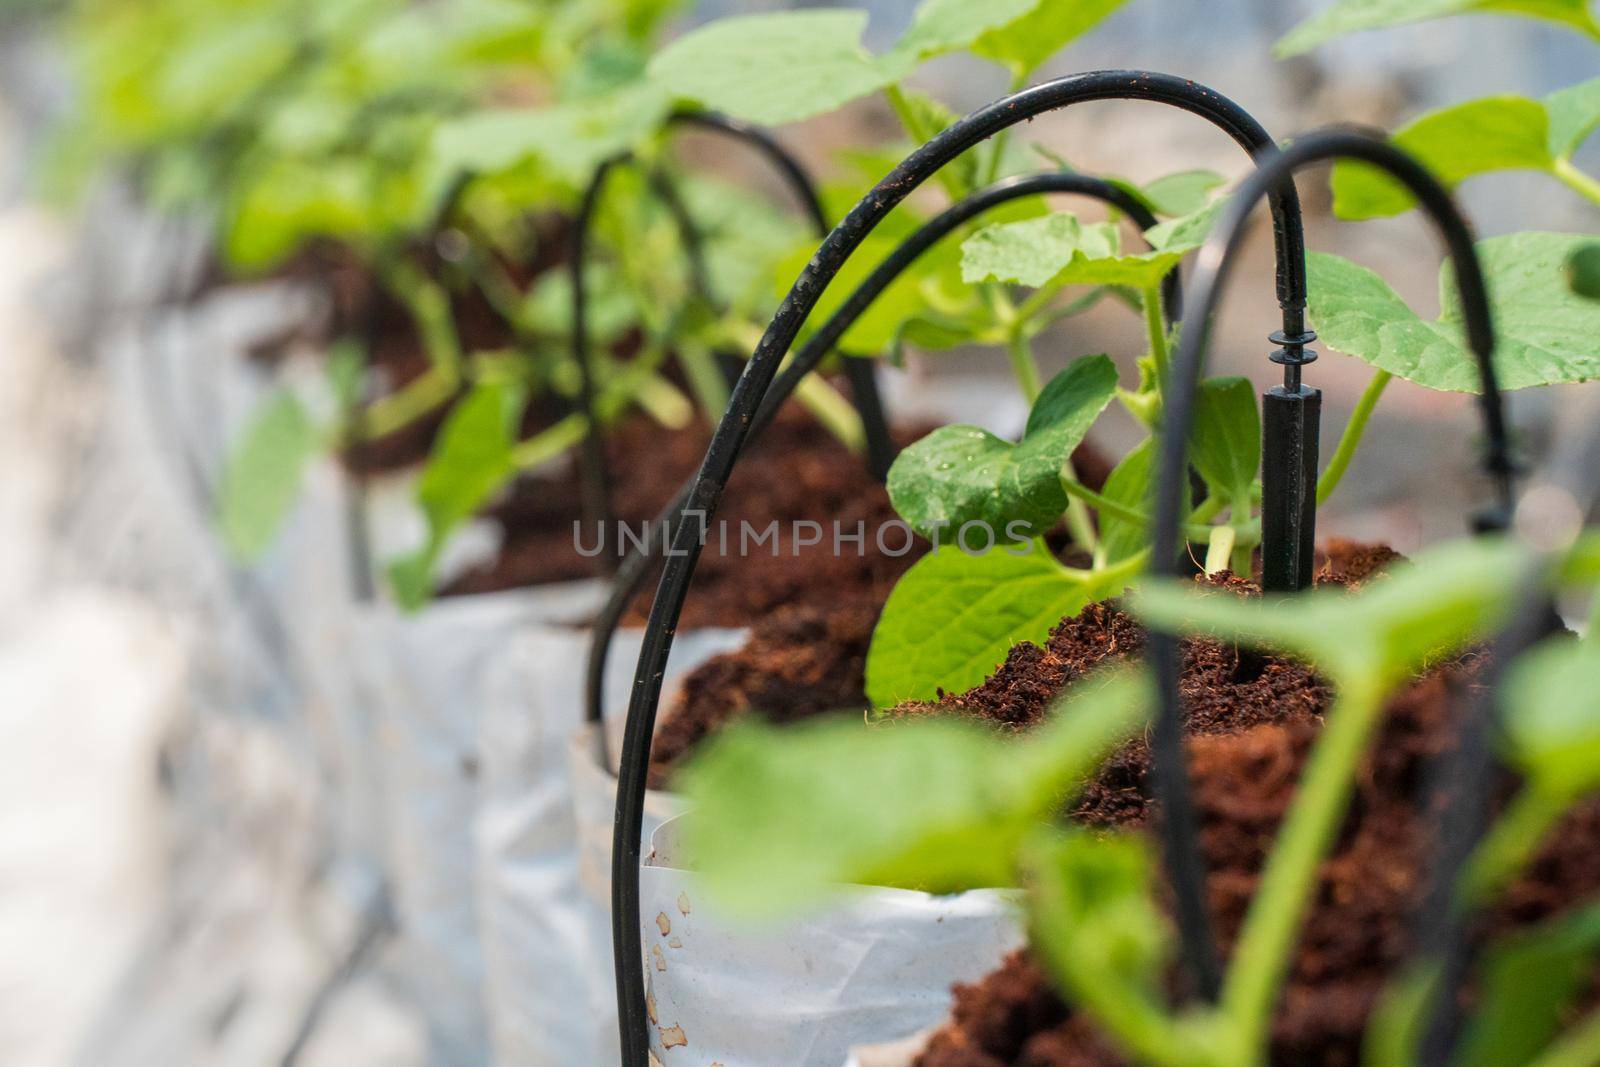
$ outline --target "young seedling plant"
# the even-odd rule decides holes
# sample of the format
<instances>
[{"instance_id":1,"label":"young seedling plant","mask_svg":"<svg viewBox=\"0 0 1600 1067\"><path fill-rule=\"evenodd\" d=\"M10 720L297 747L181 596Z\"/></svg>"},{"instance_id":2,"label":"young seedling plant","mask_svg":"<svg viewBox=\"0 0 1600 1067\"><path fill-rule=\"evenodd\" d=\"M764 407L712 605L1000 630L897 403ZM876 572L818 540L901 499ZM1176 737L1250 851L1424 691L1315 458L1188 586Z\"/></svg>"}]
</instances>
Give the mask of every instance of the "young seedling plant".
<instances>
[{"instance_id":1,"label":"young seedling plant","mask_svg":"<svg viewBox=\"0 0 1600 1067\"><path fill-rule=\"evenodd\" d=\"M1063 694L1044 725L1017 739L953 718L914 716L863 730L859 721L829 720L781 728L749 720L725 731L681 775L695 812L686 828L710 897L733 914L756 917L817 905L844 884L876 884L947 893L988 886L1022 889L1031 945L1066 999L1135 1062L1158 1067L1250 1067L1266 1063L1270 1025L1317 873L1345 817L1355 778L1386 698L1416 675L1481 640L1500 623L1532 558L1528 550L1502 539L1439 545L1365 588L1246 598L1185 583L1146 585L1132 599L1132 610L1152 625L1303 657L1336 693L1234 945L1219 1002L1173 1004L1165 991L1176 945L1157 898L1153 844L1137 833L1092 831L1061 822L1061 813L1107 753L1147 728L1155 697L1141 669L1123 666L1080 681ZM1592 645L1544 645L1516 666L1508 697L1506 753L1527 782L1479 851L1462 891L1487 897L1524 866L1557 816L1600 786L1593 769L1600 715L1562 686L1594 683L1600 662ZM1467 1063L1552 1066L1592 1062L1593 1018L1557 1037L1558 1023L1600 948L1595 907L1519 933L1491 949L1482 998L1463 1047L1478 1050ZM1593 583L1596 542L1589 536L1562 561L1563 579ZM1516 981L1553 962L1561 965L1530 988ZM1375 1028L1393 1025L1388 1010L1379 1012Z\"/></svg>"}]
</instances>

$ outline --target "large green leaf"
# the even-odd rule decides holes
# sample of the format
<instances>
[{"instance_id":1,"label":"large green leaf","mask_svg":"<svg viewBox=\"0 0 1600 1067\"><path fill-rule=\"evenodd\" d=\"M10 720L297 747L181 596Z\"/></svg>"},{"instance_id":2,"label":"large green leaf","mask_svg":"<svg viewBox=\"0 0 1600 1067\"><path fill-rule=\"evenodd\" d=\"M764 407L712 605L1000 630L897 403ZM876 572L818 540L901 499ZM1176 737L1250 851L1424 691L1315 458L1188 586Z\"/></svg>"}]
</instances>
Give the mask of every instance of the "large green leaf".
<instances>
[{"instance_id":1,"label":"large green leaf","mask_svg":"<svg viewBox=\"0 0 1600 1067\"><path fill-rule=\"evenodd\" d=\"M1177 265L1186 253L1200 246L1214 221L1219 205L1212 205L1194 214L1153 227L1146 236L1154 250L1135 253L1123 253L1121 230L1112 222L1084 223L1071 213L1058 213L1039 218L984 227L963 243L962 273L966 282L1002 281L1037 287L1053 284L1125 285L1138 288L1154 287Z\"/></svg>"},{"instance_id":2,"label":"large green leaf","mask_svg":"<svg viewBox=\"0 0 1600 1067\"><path fill-rule=\"evenodd\" d=\"M266 400L254 414L230 456L222 476L218 498L218 521L224 544L233 558L243 561L255 560L269 547L297 495L306 465L320 445L320 434L307 411L293 394L283 389Z\"/></svg>"},{"instance_id":3,"label":"large green leaf","mask_svg":"<svg viewBox=\"0 0 1600 1067\"><path fill-rule=\"evenodd\" d=\"M923 0L916 10L911 24L884 59L895 68L903 67L907 72L923 59L968 47L986 34L1014 23L1041 7L1075 8L1081 6L1076 0L1041 5L1041 0L986 0L980 4L968 0Z\"/></svg>"},{"instance_id":4,"label":"large green leaf","mask_svg":"<svg viewBox=\"0 0 1600 1067\"><path fill-rule=\"evenodd\" d=\"M971 51L1009 67L1017 77L1021 77L1034 70L1058 51L1097 26L1110 14L1125 4L1128 0L1046 0L1035 5L1030 13L985 34L973 44ZM980 7L986 6L965 1L969 6Z\"/></svg>"},{"instance_id":5,"label":"large green leaf","mask_svg":"<svg viewBox=\"0 0 1600 1067\"><path fill-rule=\"evenodd\" d=\"M1120 672L1082 680L1042 726L1023 739L1004 739L991 729L953 718L931 717L867 728L858 717L823 719L781 728L747 720L722 732L681 772L680 783L694 810L685 823L687 852L721 904L740 914L770 914L819 904L846 883L887 885L941 892L1015 884L1017 846L1029 829L1050 817L1105 756L1145 721L1150 703L1148 683L1140 673Z\"/></svg>"},{"instance_id":6,"label":"large green leaf","mask_svg":"<svg viewBox=\"0 0 1600 1067\"><path fill-rule=\"evenodd\" d=\"M1413 154L1449 188L1474 175L1503 170L1524 169L1557 173L1600 120L1600 77L1539 100L1511 95L1482 98L1428 114L1395 132L1393 143ZM1381 171L1361 162L1341 162L1335 166L1332 179L1336 212L1343 218L1360 219L1398 214L1416 205L1411 193Z\"/></svg>"},{"instance_id":7,"label":"large green leaf","mask_svg":"<svg viewBox=\"0 0 1600 1067\"><path fill-rule=\"evenodd\" d=\"M405 608L418 608L431 596L433 568L451 532L471 516L515 473L514 453L517 425L523 401L522 391L515 383L501 380L485 380L451 411L418 482L416 497L428 524L428 539L420 550L391 564L390 572L398 599Z\"/></svg>"},{"instance_id":8,"label":"large green leaf","mask_svg":"<svg viewBox=\"0 0 1600 1067\"><path fill-rule=\"evenodd\" d=\"M1502 389L1587 380L1600 374L1600 351L1593 342L1600 333L1600 304L1581 298L1567 286L1563 272L1568 256L1590 238L1575 235L1529 232L1482 240L1476 245L1490 291L1498 340L1494 361ZM1309 309L1313 323L1325 345L1431 389L1476 392L1481 388L1476 365L1464 341L1458 297L1448 270L1441 275L1441 317L1433 322L1424 321L1375 273L1333 255L1313 254L1307 258L1310 276Z\"/></svg>"},{"instance_id":9,"label":"large green leaf","mask_svg":"<svg viewBox=\"0 0 1600 1067\"><path fill-rule=\"evenodd\" d=\"M1017 549L999 549L974 556L950 546L924 557L899 580L888 599L873 638L866 665L866 691L876 706L889 706L909 700L935 700L940 692L959 693L975 686L1002 663L1013 645L1022 641L1042 642L1060 620L1076 613L1089 603L1122 590L1103 590L1060 565L1036 542L1025 555L1013 555Z\"/></svg>"},{"instance_id":10,"label":"large green leaf","mask_svg":"<svg viewBox=\"0 0 1600 1067\"><path fill-rule=\"evenodd\" d=\"M888 493L897 511L914 529L931 539L939 532L948 543L967 522L985 524L989 539L1006 542L1024 541L1047 532L1066 510L1067 496L1061 485L1061 470L1116 391L1116 368L1108 356L1081 357L1050 381L1035 403L1022 439L1014 444L973 425L952 425L938 429L904 450L894 462L888 477Z\"/></svg>"},{"instance_id":11,"label":"large green leaf","mask_svg":"<svg viewBox=\"0 0 1600 1067\"><path fill-rule=\"evenodd\" d=\"M738 16L711 23L669 44L649 63L649 77L679 96L737 117L765 124L783 124L829 111L853 99L872 93L895 81L899 75L866 50L860 40L868 19L866 11L846 9L818 9Z\"/></svg>"},{"instance_id":12,"label":"large green leaf","mask_svg":"<svg viewBox=\"0 0 1600 1067\"><path fill-rule=\"evenodd\" d=\"M1487 634L1507 612L1513 591L1525 580L1526 550L1512 542L1487 537L1448 543L1429 549L1386 573L1385 578L1353 592L1337 589L1250 598L1203 588L1192 582L1145 582L1132 593L1133 611L1151 623L1182 632L1196 632L1287 651L1307 658L1340 680L1394 680Z\"/></svg>"},{"instance_id":13,"label":"large green leaf","mask_svg":"<svg viewBox=\"0 0 1600 1067\"><path fill-rule=\"evenodd\" d=\"M1527 16L1563 24L1600 39L1600 31L1590 10L1590 0L1340 0L1335 4L1299 25L1277 43L1275 51L1280 58L1301 54L1331 39L1352 32L1390 27L1461 14L1484 13Z\"/></svg>"}]
</instances>

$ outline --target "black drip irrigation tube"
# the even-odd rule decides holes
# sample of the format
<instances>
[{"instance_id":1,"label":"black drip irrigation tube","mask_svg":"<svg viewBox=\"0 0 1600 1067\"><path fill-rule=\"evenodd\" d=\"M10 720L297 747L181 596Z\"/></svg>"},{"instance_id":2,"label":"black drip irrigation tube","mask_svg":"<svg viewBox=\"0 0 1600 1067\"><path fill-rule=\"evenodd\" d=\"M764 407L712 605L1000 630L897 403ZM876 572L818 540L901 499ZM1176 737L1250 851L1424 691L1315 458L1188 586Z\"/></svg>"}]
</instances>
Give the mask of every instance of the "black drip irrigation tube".
<instances>
[{"instance_id":1,"label":"black drip irrigation tube","mask_svg":"<svg viewBox=\"0 0 1600 1067\"><path fill-rule=\"evenodd\" d=\"M596 405L597 387L588 330L586 272L592 230L605 184L618 167L637 162L633 152L623 152L601 163L585 190L575 225L569 265L572 292L573 354L580 371L579 406L587 421L581 456L586 517L602 530L612 528L609 475L606 469ZM698 128L752 146L770 162L799 201L818 236L825 236L830 227L816 186L799 161L773 137L762 129L711 112L675 112L666 119L669 126ZM872 361L847 357L842 361L855 407L862 421L869 467L881 481L895 455ZM715 303L704 261L702 238L679 194L663 170L653 169L648 176L656 195L673 217L690 266L692 290L707 306Z\"/></svg>"},{"instance_id":2,"label":"black drip irrigation tube","mask_svg":"<svg viewBox=\"0 0 1600 1067\"><path fill-rule=\"evenodd\" d=\"M1223 130L1255 159L1272 158L1278 151L1271 137L1250 114L1213 90L1187 79L1151 72L1113 70L1080 74L1046 82L1003 98L963 118L911 154L860 201L823 242L786 297L742 373L680 514L712 515L783 358L826 287L875 226L900 202L948 163L988 137L1041 114L1091 100L1132 99L1157 102L1199 115ZM649 1030L639 910L639 866L648 756L671 644L700 548L697 526L680 521L674 531L640 653L624 736L613 837L612 904L613 939L621 1036L622 1067L649 1067ZM1272 201L1277 259L1277 292L1283 320L1281 346L1292 355L1303 349L1305 293L1304 245L1299 203L1291 182L1267 190Z\"/></svg>"},{"instance_id":3,"label":"black drip irrigation tube","mask_svg":"<svg viewBox=\"0 0 1600 1067\"><path fill-rule=\"evenodd\" d=\"M1007 179L974 193L927 222L900 243L872 272L775 378L751 423L747 443L756 439L807 373L812 372L881 294L925 253L959 227L1001 205L1030 195L1073 194L1095 198L1123 212L1144 232L1158 222L1143 203L1121 186L1092 176L1060 171ZM661 548L668 542L652 533L645 547L633 549L618 568L608 599L595 619L586 669L585 720L592 724L604 720L604 680L610 650L624 613L642 589ZM1164 313L1170 325L1182 315L1181 278L1176 270L1162 280ZM682 488L649 529L666 531L688 497L693 483ZM604 731L600 735L602 756L607 753Z\"/></svg>"},{"instance_id":4,"label":"black drip irrigation tube","mask_svg":"<svg viewBox=\"0 0 1600 1067\"><path fill-rule=\"evenodd\" d=\"M1190 286L1191 301L1172 368L1160 443L1157 498L1153 530L1152 573L1175 577L1179 574L1183 491L1188 480L1188 443L1210 323L1252 210L1261 198L1279 194L1292 185L1293 172L1311 164L1340 159L1359 160L1385 170L1410 190L1442 235L1457 274L1468 341L1481 375L1480 411L1487 441L1483 465L1495 488L1495 505L1474 524L1482 532L1506 529L1513 504L1513 476L1503 404L1491 358L1495 343L1489 304L1470 229L1445 189L1409 155L1380 138L1353 130L1335 129L1311 132L1260 165L1231 200L1202 249ZM1199 853L1183 749L1178 643L1175 635L1152 628L1148 650L1158 684L1158 708L1152 745L1155 792L1163 810L1163 845L1168 872L1176 897L1181 940L1188 969L1201 995L1212 1000L1220 983L1220 968L1205 902L1203 863ZM1279 462L1295 462L1293 448L1278 449ZM1263 466L1263 487L1275 476L1271 467ZM1265 422L1266 445L1272 444L1273 422ZM1308 490L1314 500L1315 468L1313 463ZM1264 464L1270 462L1271 449L1264 449Z\"/></svg>"}]
</instances>

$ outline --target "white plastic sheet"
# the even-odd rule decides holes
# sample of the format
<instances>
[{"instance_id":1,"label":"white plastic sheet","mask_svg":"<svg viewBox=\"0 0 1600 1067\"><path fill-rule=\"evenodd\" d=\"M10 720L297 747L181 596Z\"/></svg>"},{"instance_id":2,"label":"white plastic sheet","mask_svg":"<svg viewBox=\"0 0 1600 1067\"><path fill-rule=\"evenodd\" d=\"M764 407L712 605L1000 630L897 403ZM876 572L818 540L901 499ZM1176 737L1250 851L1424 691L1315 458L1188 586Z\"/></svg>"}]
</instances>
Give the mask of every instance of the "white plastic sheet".
<instances>
[{"instance_id":1,"label":"white plastic sheet","mask_svg":"<svg viewBox=\"0 0 1600 1067\"><path fill-rule=\"evenodd\" d=\"M606 685L611 765L601 765L597 729L583 724L583 668L590 638L587 630L524 632L493 678L481 732L482 791L475 831L493 1057L498 1067L569 1067L615 1063L618 1049L609 911L610 855L622 713L639 652L641 631L620 631L608 662ZM743 630L685 631L674 643L663 704L669 703L676 680L710 656L742 645ZM678 811L676 797L652 792L647 800L645 837L660 820Z\"/></svg>"},{"instance_id":2,"label":"white plastic sheet","mask_svg":"<svg viewBox=\"0 0 1600 1067\"><path fill-rule=\"evenodd\" d=\"M682 825L693 813L664 822L655 833L653 854L641 871L641 907L653 1053L665 1067L717 1063L727 1067L840 1067L854 1047L883 1041L937 1023L948 1011L952 983L977 980L1023 941L1019 918L1009 894L983 890L941 897L911 891L862 887L847 889L812 913L774 928L727 922L702 898L680 839Z\"/></svg>"}]
</instances>

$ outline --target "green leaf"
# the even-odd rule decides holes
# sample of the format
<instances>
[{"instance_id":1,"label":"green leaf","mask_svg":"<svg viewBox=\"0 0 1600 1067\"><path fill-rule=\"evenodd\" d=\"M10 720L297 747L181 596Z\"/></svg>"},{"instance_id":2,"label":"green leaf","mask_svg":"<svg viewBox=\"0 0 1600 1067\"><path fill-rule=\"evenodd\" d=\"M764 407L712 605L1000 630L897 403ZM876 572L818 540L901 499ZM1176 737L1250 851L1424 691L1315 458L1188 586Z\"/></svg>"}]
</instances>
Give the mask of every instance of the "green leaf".
<instances>
[{"instance_id":1,"label":"green leaf","mask_svg":"<svg viewBox=\"0 0 1600 1067\"><path fill-rule=\"evenodd\" d=\"M1154 439L1147 437L1121 460L1108 477L1102 490L1102 496L1149 515L1153 487L1153 473L1156 454ZM1108 563L1114 563L1127 558L1144 549L1149 543L1148 525L1129 522L1101 513L1098 517L1100 541Z\"/></svg>"},{"instance_id":2,"label":"green leaf","mask_svg":"<svg viewBox=\"0 0 1600 1067\"><path fill-rule=\"evenodd\" d=\"M1203 383L1197 401L1191 448L1191 462L1206 481L1212 492L1230 501L1247 500L1261 462L1261 424L1254 387L1246 377L1208 379Z\"/></svg>"},{"instance_id":3,"label":"green leaf","mask_svg":"<svg viewBox=\"0 0 1600 1067\"><path fill-rule=\"evenodd\" d=\"M860 45L867 20L866 11L846 9L816 9L737 16L711 23L670 43L648 65L649 76L675 95L740 118L772 126L819 115L889 85L899 77Z\"/></svg>"},{"instance_id":4,"label":"green leaf","mask_svg":"<svg viewBox=\"0 0 1600 1067\"><path fill-rule=\"evenodd\" d=\"M1158 284L1188 252L1200 246L1214 221L1218 206L1154 227L1146 235L1154 251L1123 254L1119 227L1109 222L1086 224L1070 213L1056 213L1045 217L984 227L962 243L962 275L968 284L989 281L1011 282L1037 288L1049 284L1125 285L1144 290Z\"/></svg>"},{"instance_id":5,"label":"green leaf","mask_svg":"<svg viewBox=\"0 0 1600 1067\"><path fill-rule=\"evenodd\" d=\"M1564 282L1564 264L1575 249L1592 239L1577 235L1529 232L1482 240L1476 245L1489 288L1498 340L1494 360L1501 388L1513 390L1538 385L1583 381L1600 374L1600 355L1592 341L1600 332L1600 306L1575 295ZM1325 345L1431 389L1477 393L1481 389L1476 365L1464 342L1459 302L1449 271L1441 272L1441 318L1426 323L1374 272L1330 254L1308 255L1310 316Z\"/></svg>"},{"instance_id":6,"label":"green leaf","mask_svg":"<svg viewBox=\"0 0 1600 1067\"><path fill-rule=\"evenodd\" d=\"M1566 1014L1587 985L1600 952L1600 905L1590 905L1494 943L1485 953L1479 994L1453 1064L1457 1067L1521 1067L1532 1062L1563 1027Z\"/></svg>"},{"instance_id":7,"label":"green leaf","mask_svg":"<svg viewBox=\"0 0 1600 1067\"><path fill-rule=\"evenodd\" d=\"M1058 51L1097 26L1110 14L1124 5L1128 0L1043 0L1029 13L980 37L971 48L974 53L1007 66L1019 77L1033 71ZM982 8L984 4L972 4L968 6Z\"/></svg>"},{"instance_id":8,"label":"green leaf","mask_svg":"<svg viewBox=\"0 0 1600 1067\"><path fill-rule=\"evenodd\" d=\"M685 825L686 850L720 903L738 915L774 914L819 904L845 884L875 884L945 892L1015 884L1017 845L1029 829L1050 817L1108 753L1145 723L1152 698L1144 675L1125 671L1083 679L1053 712L1049 723L1018 739L968 721L934 715L867 728L858 717L821 719L779 728L750 717L718 734L681 773L679 781L693 810Z\"/></svg>"},{"instance_id":9,"label":"green leaf","mask_svg":"<svg viewBox=\"0 0 1600 1067\"><path fill-rule=\"evenodd\" d=\"M231 454L222 475L218 498L218 521L223 541L233 559L245 562L257 559L271 544L281 524L296 499L306 465L319 447L320 435L309 414L293 394L283 389L270 397L257 409Z\"/></svg>"},{"instance_id":10,"label":"green leaf","mask_svg":"<svg viewBox=\"0 0 1600 1067\"><path fill-rule=\"evenodd\" d=\"M903 69L906 74L924 59L965 48L987 33L1014 23L1041 7L1075 8L1082 5L1075 2L1041 4L1041 0L986 0L982 3L974 3L969 0L924 0L918 6L910 26L883 60L894 69Z\"/></svg>"},{"instance_id":11,"label":"green leaf","mask_svg":"<svg viewBox=\"0 0 1600 1067\"><path fill-rule=\"evenodd\" d=\"M1573 293L1590 300L1600 300L1600 242L1591 242L1575 248L1566 259L1565 270L1568 286Z\"/></svg>"},{"instance_id":12,"label":"green leaf","mask_svg":"<svg viewBox=\"0 0 1600 1067\"><path fill-rule=\"evenodd\" d=\"M429 187L437 196L462 172L478 176L498 175L528 165L541 167L568 185L583 186L601 162L625 150L636 148L656 132L671 109L671 97L649 81L639 81L596 98L543 108L489 108L440 124L433 136L429 162Z\"/></svg>"},{"instance_id":13,"label":"green leaf","mask_svg":"<svg viewBox=\"0 0 1600 1067\"><path fill-rule=\"evenodd\" d=\"M1471 176L1503 170L1522 169L1543 171L1561 177L1561 168L1569 166L1570 157L1600 122L1600 77L1536 100L1514 94L1482 98L1431 113L1401 128L1393 136L1394 143L1412 154L1450 189ZM1395 215L1415 207L1415 200L1406 189L1379 169L1357 162L1340 162L1334 167L1332 181L1336 213L1349 220Z\"/></svg>"},{"instance_id":14,"label":"green leaf","mask_svg":"<svg viewBox=\"0 0 1600 1067\"><path fill-rule=\"evenodd\" d=\"M1494 171L1515 169L1550 170L1555 162L1548 146L1548 115L1541 103L1521 96L1498 96L1476 100L1429 114L1394 133L1393 143L1411 153L1450 189L1468 177ZM1332 178L1336 214L1345 219L1363 219L1398 214L1415 206L1415 200L1405 188L1377 168L1358 162L1339 162L1334 168Z\"/></svg>"},{"instance_id":15,"label":"green leaf","mask_svg":"<svg viewBox=\"0 0 1600 1067\"><path fill-rule=\"evenodd\" d=\"M1543 98L1543 104L1548 116L1548 144L1550 153L1559 158L1570 158L1600 123L1600 76L1553 93Z\"/></svg>"},{"instance_id":16,"label":"green leaf","mask_svg":"<svg viewBox=\"0 0 1600 1067\"><path fill-rule=\"evenodd\" d=\"M1600 32L1589 9L1589 0L1341 0L1299 25L1277 43L1274 51L1280 59L1301 54L1329 40L1352 32L1385 28L1462 14L1483 13L1524 16L1563 24L1593 37L1600 38Z\"/></svg>"},{"instance_id":17,"label":"green leaf","mask_svg":"<svg viewBox=\"0 0 1600 1067\"><path fill-rule=\"evenodd\" d=\"M1486 635L1503 616L1514 592L1526 578L1526 549L1503 539L1479 538L1438 545L1395 567L1380 580L1351 593L1341 589L1316 590L1301 594L1242 598L1227 592L1206 590L1192 582L1145 582L1131 594L1133 611L1148 622L1181 632L1198 633L1286 651L1316 663L1339 681L1393 681Z\"/></svg>"},{"instance_id":18,"label":"green leaf","mask_svg":"<svg viewBox=\"0 0 1600 1067\"><path fill-rule=\"evenodd\" d=\"M450 412L419 480L415 495L429 526L427 542L417 553L395 562L389 569L402 605L410 610L420 606L431 594L431 571L449 536L457 526L472 516L515 473L514 451L523 395L516 383L496 380L482 382Z\"/></svg>"},{"instance_id":19,"label":"green leaf","mask_svg":"<svg viewBox=\"0 0 1600 1067\"><path fill-rule=\"evenodd\" d=\"M1212 193L1226 184L1226 179L1220 174L1211 170L1197 169L1177 172L1152 181L1137 191L1156 214L1168 217L1192 215L1204 209L1210 201Z\"/></svg>"},{"instance_id":20,"label":"green leaf","mask_svg":"<svg viewBox=\"0 0 1600 1067\"><path fill-rule=\"evenodd\" d=\"M941 530L948 542L967 523L986 524L988 539L1004 542L1023 541L1046 533L1067 509L1067 497L1060 480L1062 467L1114 395L1117 382L1115 366L1106 355L1080 358L1050 381L1036 401L1021 441L1013 444L979 427L961 424L942 427L905 449L893 464L888 476L888 494L898 513L917 531L932 540Z\"/></svg>"},{"instance_id":21,"label":"green leaf","mask_svg":"<svg viewBox=\"0 0 1600 1067\"><path fill-rule=\"evenodd\" d=\"M1510 668L1505 683L1504 729L1511 760L1530 777L1552 792L1574 796L1600 786L1600 649L1562 636L1550 639L1527 653Z\"/></svg>"},{"instance_id":22,"label":"green leaf","mask_svg":"<svg viewBox=\"0 0 1600 1067\"><path fill-rule=\"evenodd\" d=\"M1032 943L1062 986L1072 991L1086 972L1115 987L1118 996L1154 1008L1159 1001L1161 973L1173 949L1170 926L1154 895L1155 862L1148 839L1129 833L1101 835L1079 827L1061 832L1037 835L1030 844Z\"/></svg>"},{"instance_id":23,"label":"green leaf","mask_svg":"<svg viewBox=\"0 0 1600 1067\"><path fill-rule=\"evenodd\" d=\"M875 705L885 708L908 700L935 700L941 691L957 694L975 686L1004 661L1012 646L1021 641L1043 642L1052 627L1107 593L1059 564L1036 542L1026 555L1014 555L1015 549L999 549L975 556L949 546L925 556L901 577L890 595L875 630L866 665L866 691Z\"/></svg>"}]
</instances>

